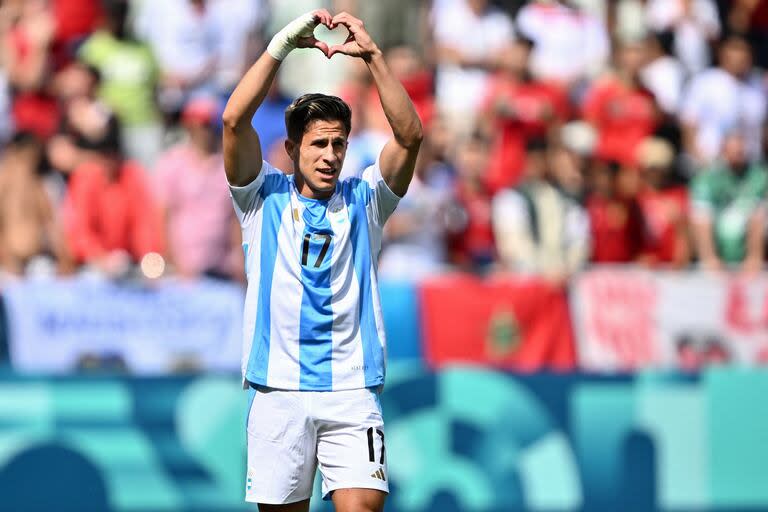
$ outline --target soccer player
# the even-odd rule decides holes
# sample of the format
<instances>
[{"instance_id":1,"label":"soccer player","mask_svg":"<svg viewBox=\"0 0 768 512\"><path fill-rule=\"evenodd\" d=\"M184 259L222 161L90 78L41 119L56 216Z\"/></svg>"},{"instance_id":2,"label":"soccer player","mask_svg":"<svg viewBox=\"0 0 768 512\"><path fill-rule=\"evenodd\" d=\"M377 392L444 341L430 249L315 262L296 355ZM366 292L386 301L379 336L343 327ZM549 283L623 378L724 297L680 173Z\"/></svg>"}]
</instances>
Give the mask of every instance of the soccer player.
<instances>
[{"instance_id":1,"label":"soccer player","mask_svg":"<svg viewBox=\"0 0 768 512\"><path fill-rule=\"evenodd\" d=\"M359 20L344 12L332 17L326 10L316 10L292 21L272 39L266 51L242 78L223 112L225 170L242 230L248 282L244 315L243 383L249 387L246 501L258 503L261 511L307 511L317 464L323 476L323 497L332 499L338 512L381 511L388 491L383 424L378 396L385 374L385 343L376 273L383 226L408 188L422 137L422 125L405 91L389 70L380 51ZM258 134L251 128L251 119L268 91L282 60L294 48L317 48L329 58L339 53L362 59L370 70L393 134L376 161L358 177L339 180L350 131L351 109L339 98L318 94L303 95L287 108L285 117L288 136L284 146L293 163L291 176L263 161ZM320 23L331 29L344 25L350 34L343 44L330 47L314 38L313 31Z\"/></svg>"}]
</instances>

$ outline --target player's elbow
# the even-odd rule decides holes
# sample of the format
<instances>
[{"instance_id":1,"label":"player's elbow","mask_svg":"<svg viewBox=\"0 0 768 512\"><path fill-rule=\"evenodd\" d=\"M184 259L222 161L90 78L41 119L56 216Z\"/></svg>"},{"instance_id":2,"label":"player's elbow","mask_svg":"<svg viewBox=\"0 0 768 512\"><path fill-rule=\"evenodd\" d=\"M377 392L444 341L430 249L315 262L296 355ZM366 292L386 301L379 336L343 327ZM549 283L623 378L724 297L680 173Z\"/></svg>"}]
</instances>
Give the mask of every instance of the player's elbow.
<instances>
[{"instance_id":1,"label":"player's elbow","mask_svg":"<svg viewBox=\"0 0 768 512\"><path fill-rule=\"evenodd\" d=\"M244 116L237 112L232 108L228 104L222 115L222 124L225 130L235 131L243 124Z\"/></svg>"},{"instance_id":2,"label":"player's elbow","mask_svg":"<svg viewBox=\"0 0 768 512\"><path fill-rule=\"evenodd\" d=\"M399 142L401 146L409 150L418 150L423 140L423 128L421 122L417 117L403 133L401 134Z\"/></svg>"}]
</instances>

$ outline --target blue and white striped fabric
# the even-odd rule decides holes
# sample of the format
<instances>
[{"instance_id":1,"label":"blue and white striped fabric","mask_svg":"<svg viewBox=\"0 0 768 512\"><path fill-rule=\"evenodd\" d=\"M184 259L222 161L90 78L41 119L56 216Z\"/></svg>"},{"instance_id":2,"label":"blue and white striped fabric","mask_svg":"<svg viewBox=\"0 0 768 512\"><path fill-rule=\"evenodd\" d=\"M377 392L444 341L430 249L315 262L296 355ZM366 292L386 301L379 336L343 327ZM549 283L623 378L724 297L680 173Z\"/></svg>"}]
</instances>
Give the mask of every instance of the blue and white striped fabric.
<instances>
[{"instance_id":1,"label":"blue and white striped fabric","mask_svg":"<svg viewBox=\"0 0 768 512\"><path fill-rule=\"evenodd\" d=\"M229 187L242 229L248 284L244 312L243 375L246 381L273 388L291 390L334 391L378 386L384 383L386 345L376 275L376 264L381 245L382 227L397 205L399 197L390 190L382 178L377 162L366 169L360 177L350 177L338 182L335 193L327 200L311 200L298 194L293 178L264 162L258 178L245 187Z\"/></svg>"}]
</instances>

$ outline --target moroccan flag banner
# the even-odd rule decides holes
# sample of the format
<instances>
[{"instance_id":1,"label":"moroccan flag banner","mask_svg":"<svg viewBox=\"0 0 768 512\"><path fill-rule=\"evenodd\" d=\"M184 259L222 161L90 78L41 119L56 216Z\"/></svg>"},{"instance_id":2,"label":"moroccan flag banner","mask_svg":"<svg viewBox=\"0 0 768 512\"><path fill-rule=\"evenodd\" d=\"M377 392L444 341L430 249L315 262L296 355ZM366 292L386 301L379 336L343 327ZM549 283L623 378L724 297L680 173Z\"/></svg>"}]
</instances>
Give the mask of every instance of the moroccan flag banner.
<instances>
[{"instance_id":1,"label":"moroccan flag banner","mask_svg":"<svg viewBox=\"0 0 768 512\"><path fill-rule=\"evenodd\" d=\"M507 276L481 280L466 274L429 279L423 283L420 292L425 357L431 368L440 368L446 365L468 363L522 371L555 370L568 371L575 367L574 341L565 290L542 280L525 277Z\"/></svg>"}]
</instances>

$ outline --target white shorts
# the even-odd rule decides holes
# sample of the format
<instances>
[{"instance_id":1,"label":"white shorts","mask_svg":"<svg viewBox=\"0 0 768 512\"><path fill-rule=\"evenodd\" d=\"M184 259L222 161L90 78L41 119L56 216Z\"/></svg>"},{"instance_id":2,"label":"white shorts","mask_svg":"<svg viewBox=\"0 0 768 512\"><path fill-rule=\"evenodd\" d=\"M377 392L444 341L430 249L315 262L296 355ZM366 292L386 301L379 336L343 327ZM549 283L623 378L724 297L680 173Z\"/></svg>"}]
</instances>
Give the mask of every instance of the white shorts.
<instances>
[{"instance_id":1,"label":"white shorts","mask_svg":"<svg viewBox=\"0 0 768 512\"><path fill-rule=\"evenodd\" d=\"M325 392L277 390L258 386L249 390L249 407L247 417L247 469L245 501L266 504L287 504L310 498L318 464L322 475L323 499L328 499L334 490L348 488L368 488L388 492L383 423L378 394L370 389Z\"/></svg>"}]
</instances>

